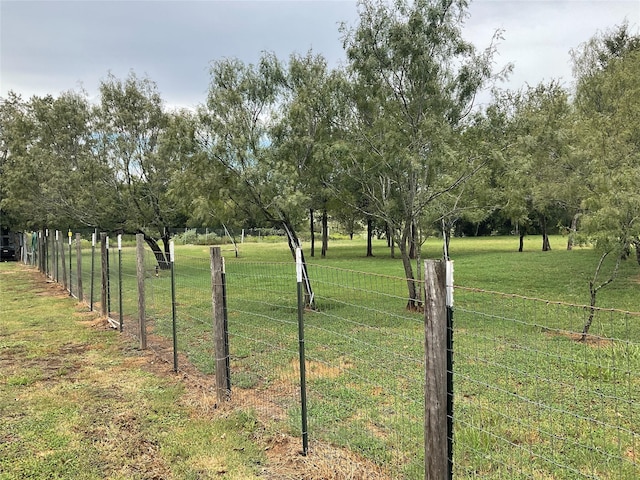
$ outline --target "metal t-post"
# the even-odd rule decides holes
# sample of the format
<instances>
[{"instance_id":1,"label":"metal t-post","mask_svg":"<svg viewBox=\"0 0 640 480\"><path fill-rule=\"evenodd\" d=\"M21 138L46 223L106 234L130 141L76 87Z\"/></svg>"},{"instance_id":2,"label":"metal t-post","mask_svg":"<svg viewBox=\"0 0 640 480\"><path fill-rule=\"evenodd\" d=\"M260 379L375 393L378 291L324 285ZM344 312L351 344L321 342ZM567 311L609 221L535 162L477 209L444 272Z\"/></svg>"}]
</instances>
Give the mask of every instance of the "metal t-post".
<instances>
[{"instance_id":1,"label":"metal t-post","mask_svg":"<svg viewBox=\"0 0 640 480\"><path fill-rule=\"evenodd\" d=\"M306 387L306 370L305 351L304 328L304 308L305 304L304 300L303 283L303 270L302 251L300 247L296 247L296 252L297 295L298 313L298 326L299 348L301 403L302 440L303 444L302 454L306 456L308 452L308 431L307 410Z\"/></svg>"},{"instance_id":2,"label":"metal t-post","mask_svg":"<svg viewBox=\"0 0 640 480\"><path fill-rule=\"evenodd\" d=\"M175 252L174 241L171 239L169 246L171 277L171 288L172 310L172 324L173 346L173 360L174 372L178 372L178 354L177 335L176 312L175 277Z\"/></svg>"},{"instance_id":3,"label":"metal t-post","mask_svg":"<svg viewBox=\"0 0 640 480\"><path fill-rule=\"evenodd\" d=\"M120 233L117 238L118 238L118 276L119 298L119 331L122 332L123 330L123 300L122 295L123 291L122 280L122 236Z\"/></svg>"}]
</instances>

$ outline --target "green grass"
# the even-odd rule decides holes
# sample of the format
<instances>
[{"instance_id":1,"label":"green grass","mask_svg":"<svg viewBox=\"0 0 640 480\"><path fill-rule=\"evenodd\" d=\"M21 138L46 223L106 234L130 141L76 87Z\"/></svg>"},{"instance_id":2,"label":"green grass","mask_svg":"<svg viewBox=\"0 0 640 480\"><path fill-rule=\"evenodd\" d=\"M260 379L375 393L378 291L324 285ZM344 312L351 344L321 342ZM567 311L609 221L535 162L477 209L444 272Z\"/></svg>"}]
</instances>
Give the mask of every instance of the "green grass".
<instances>
[{"instance_id":1,"label":"green grass","mask_svg":"<svg viewBox=\"0 0 640 480\"><path fill-rule=\"evenodd\" d=\"M638 462L640 410L640 316L610 311L598 312L591 331L595 336L585 343L576 341L588 311L559 303L588 304L588 285L599 256L590 248L565 249L565 238L552 237L552 252L540 252L540 237L526 237L524 253L517 252L517 237L453 238L450 251L455 264L456 301L455 320L455 473L458 478L637 478L640 473ZM364 240L331 241L327 259L306 255L319 309L305 313L310 437L349 448L401 478L421 478L423 461L423 315L406 311L406 284L400 258L392 259L383 241L374 242L374 258L366 258ZM296 435L301 433L298 384L295 269L286 243L241 244L239 258L225 245L233 386L255 397L255 413L274 422L274 427ZM178 333L180 347L203 372L214 372L208 246L176 246ZM618 279L599 294L598 306L639 312L639 268L632 259L623 263ZM148 312L156 332L171 336L169 272L155 273L151 261L147 265ZM134 250L123 250L125 292L136 292ZM423 246L422 258L440 258L441 242L434 238ZM126 312L135 312L138 296L128 293L123 298ZM473 288L518 295L501 295L474 291ZM15 381L30 381L33 372ZM519 296L545 299L536 302Z\"/></svg>"},{"instance_id":2,"label":"green grass","mask_svg":"<svg viewBox=\"0 0 640 480\"><path fill-rule=\"evenodd\" d=\"M259 466L264 460L261 450L252 440L253 432L246 414L234 413L216 418L196 406L193 392L186 392L178 379L170 374L159 376L145 369L152 359L133 349L127 339L95 322L96 316L77 306L76 302L33 272L8 263L0 263L0 419L0 479L47 478L73 479L218 478L225 471L225 478L243 479L257 478Z\"/></svg>"}]
</instances>

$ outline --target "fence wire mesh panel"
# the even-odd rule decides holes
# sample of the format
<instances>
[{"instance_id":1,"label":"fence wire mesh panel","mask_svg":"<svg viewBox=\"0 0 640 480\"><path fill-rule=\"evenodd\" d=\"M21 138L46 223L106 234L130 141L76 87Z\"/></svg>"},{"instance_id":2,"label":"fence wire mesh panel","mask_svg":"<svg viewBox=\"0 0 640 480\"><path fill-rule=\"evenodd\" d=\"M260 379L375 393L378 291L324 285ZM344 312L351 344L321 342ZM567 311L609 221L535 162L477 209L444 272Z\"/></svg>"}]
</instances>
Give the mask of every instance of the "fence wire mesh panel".
<instances>
[{"instance_id":1,"label":"fence wire mesh panel","mask_svg":"<svg viewBox=\"0 0 640 480\"><path fill-rule=\"evenodd\" d=\"M454 470L456 478L565 478L640 479L640 314L613 310L593 309L593 322L587 336L582 334L591 312L591 308L478 290L456 287L454 377L455 397L454 434Z\"/></svg>"},{"instance_id":2,"label":"fence wire mesh panel","mask_svg":"<svg viewBox=\"0 0 640 480\"><path fill-rule=\"evenodd\" d=\"M83 302L88 305L92 305L97 302L96 289L97 287L99 292L99 275L96 276L95 268L100 266L100 258L94 259L93 272L92 269L92 234L90 233L82 232L81 249L81 254L82 270L81 270L83 290ZM93 292L92 289L92 280L93 282Z\"/></svg>"},{"instance_id":3,"label":"fence wire mesh panel","mask_svg":"<svg viewBox=\"0 0 640 480\"><path fill-rule=\"evenodd\" d=\"M171 278L169 264L160 253L158 258L149 246L145 243L144 260L145 306L147 331L149 335L156 334L171 336ZM149 341L149 346L157 350L159 349L159 345L154 345L154 341ZM167 352L162 353L163 358L170 359L171 355Z\"/></svg>"},{"instance_id":4,"label":"fence wire mesh panel","mask_svg":"<svg viewBox=\"0 0 640 480\"><path fill-rule=\"evenodd\" d=\"M200 371L206 374L213 374L215 370L215 356L213 350L212 319L212 304L210 262L205 252L200 255L185 254L181 252L176 259L175 264L176 291L177 337L178 350L186 355L190 362ZM168 338L172 335L171 322L163 322L159 327L159 333ZM169 276L170 271L162 274Z\"/></svg>"},{"instance_id":5,"label":"fence wire mesh panel","mask_svg":"<svg viewBox=\"0 0 640 480\"><path fill-rule=\"evenodd\" d=\"M69 289L70 293L73 297L78 298L78 283L77 260L77 254L75 238L67 236L65 239L64 245L66 256L67 269L69 277Z\"/></svg>"},{"instance_id":6,"label":"fence wire mesh panel","mask_svg":"<svg viewBox=\"0 0 640 480\"><path fill-rule=\"evenodd\" d=\"M371 463L372 468L383 470L389 477L415 479L424 478L424 315L421 309L408 310L407 279L384 276L309 264L309 272L315 297L315 309L305 314L305 340L307 355L307 381L309 392L309 431L312 439L322 439L347 448ZM423 291L420 284L416 291Z\"/></svg>"},{"instance_id":7,"label":"fence wire mesh panel","mask_svg":"<svg viewBox=\"0 0 640 480\"><path fill-rule=\"evenodd\" d=\"M137 334L138 324L138 297L137 282L136 249L135 244L132 240L129 244L123 245L122 252L122 296L123 326L124 330L132 334ZM117 305L119 309L119 301Z\"/></svg>"},{"instance_id":8,"label":"fence wire mesh panel","mask_svg":"<svg viewBox=\"0 0 640 480\"><path fill-rule=\"evenodd\" d=\"M300 436L300 385L296 365L298 361L298 335L295 263L254 263L229 261L226 266L227 302L232 398L249 406L259 418L281 425L286 432Z\"/></svg>"}]
</instances>

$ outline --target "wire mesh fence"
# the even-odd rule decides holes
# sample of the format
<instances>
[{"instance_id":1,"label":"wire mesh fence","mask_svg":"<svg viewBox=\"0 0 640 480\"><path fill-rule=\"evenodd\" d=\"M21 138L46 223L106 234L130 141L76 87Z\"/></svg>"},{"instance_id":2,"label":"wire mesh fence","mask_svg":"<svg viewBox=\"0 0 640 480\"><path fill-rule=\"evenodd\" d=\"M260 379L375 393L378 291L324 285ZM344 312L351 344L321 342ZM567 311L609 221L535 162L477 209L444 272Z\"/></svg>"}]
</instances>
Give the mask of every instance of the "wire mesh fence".
<instances>
[{"instance_id":1,"label":"wire mesh fence","mask_svg":"<svg viewBox=\"0 0 640 480\"><path fill-rule=\"evenodd\" d=\"M454 378L456 405L455 412L455 474L460 478L604 478L627 479L640 478L640 380L640 314L595 308L593 325L588 335L581 334L592 308L457 287Z\"/></svg>"},{"instance_id":2,"label":"wire mesh fence","mask_svg":"<svg viewBox=\"0 0 640 480\"><path fill-rule=\"evenodd\" d=\"M420 309L408 309L407 279L308 264L314 305L304 311L301 337L295 263L254 263L231 255L225 263L225 305L228 342L231 401L253 412L266 429L297 436L308 434L311 456L318 442L350 451L376 478L425 479L425 313ZM565 304L456 286L452 377L454 389L452 473L455 478L573 478L640 479L640 314ZM173 335L179 352L204 375L216 374L211 265L208 247L184 249L174 259L174 285L170 269L163 269L147 245L139 271L137 252L132 240L109 250L106 292L102 287L102 261L99 237L93 246L91 233L85 233L80 240L73 238L71 251L66 239L46 243L44 269L52 279L62 279L62 247L71 292L78 291L76 242L80 242L81 272L85 303L105 306L115 328L123 321L124 331L138 336L140 271L143 277L146 325L151 335L148 345L171 364L171 340ZM586 321L593 311L594 317L589 333L582 335ZM95 284L92 297L88 290L92 277Z\"/></svg>"}]
</instances>

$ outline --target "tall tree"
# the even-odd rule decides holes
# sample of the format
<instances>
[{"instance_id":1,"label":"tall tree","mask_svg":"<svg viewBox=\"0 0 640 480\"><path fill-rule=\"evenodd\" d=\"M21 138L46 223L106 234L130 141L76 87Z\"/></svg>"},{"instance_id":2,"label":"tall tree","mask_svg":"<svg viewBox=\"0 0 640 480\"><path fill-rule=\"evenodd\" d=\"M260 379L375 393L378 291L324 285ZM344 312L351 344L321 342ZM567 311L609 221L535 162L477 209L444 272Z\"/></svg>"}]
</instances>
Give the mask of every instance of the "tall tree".
<instances>
[{"instance_id":1,"label":"tall tree","mask_svg":"<svg viewBox=\"0 0 640 480\"><path fill-rule=\"evenodd\" d=\"M625 258L631 245L635 245L637 255L640 248L640 135L640 84L637 79L640 68L640 36L631 34L628 25L624 24L612 30L597 35L573 52L577 85L575 102L579 117L577 127L580 132L580 152L588 159L587 166L588 174L583 175L589 192L583 202L584 214L581 227L581 233L599 249L601 256L589 285L592 310L582 332L585 339L593 318L597 292L616 278L620 261ZM608 266L604 261L608 256L614 259L607 274L602 270Z\"/></svg>"},{"instance_id":2,"label":"tall tree","mask_svg":"<svg viewBox=\"0 0 640 480\"><path fill-rule=\"evenodd\" d=\"M551 250L548 234L550 221L563 215L569 208L576 210L578 202L571 187L574 183L576 167L572 146L573 122L573 114L567 93L557 82L553 81L548 84L541 84L504 97L501 101L512 102L507 108L513 112L507 132L510 137L508 161L504 173L501 177L506 199L505 214L521 227L521 235L523 235L528 223L534 222L538 224L542 237L542 251Z\"/></svg>"},{"instance_id":3,"label":"tall tree","mask_svg":"<svg viewBox=\"0 0 640 480\"><path fill-rule=\"evenodd\" d=\"M495 49L493 45L479 54L473 46L462 38L461 29L467 10L467 1L399 0L392 5L383 1L366 0L359 3L359 24L352 30L345 30L344 44L354 85L354 109L357 119L353 129L355 150L365 153L352 156L357 178L369 198L371 213L389 226L394 241L401 254L409 292L408 309L420 308L421 301L413 270L410 253L413 235L427 207L437 198L461 185L486 163L487 159L460 155L457 145L477 92L492 78L492 60ZM457 172L450 176L446 172Z\"/></svg>"},{"instance_id":4,"label":"tall tree","mask_svg":"<svg viewBox=\"0 0 640 480\"><path fill-rule=\"evenodd\" d=\"M316 150L325 133L322 99L321 81L326 75L326 63L319 57L292 57L288 66L283 65L273 54L264 54L257 65L247 65L236 59L227 59L215 62L211 69L211 82L206 105L200 109L202 147L207 153L204 166L198 167L210 184L224 186L225 195L248 216L260 215L263 219L286 232L292 255L299 244L297 226L306 216L310 205L309 186L313 184L309 179L309 175L318 175L318 170L313 166L317 158ZM307 305L313 305L313 294L305 264L303 271Z\"/></svg>"},{"instance_id":5,"label":"tall tree","mask_svg":"<svg viewBox=\"0 0 640 480\"><path fill-rule=\"evenodd\" d=\"M329 71L325 59L321 56L308 52L305 56L294 54L290 56L285 72L281 116L273 126L273 146L276 151L275 155L295 167L295 173L300 190L308 200L309 215L312 224L314 211L320 211L322 230L322 257L326 255L328 244L328 212L332 198L332 190L329 185L334 180L330 158L335 153L334 145L342 136L337 120L345 106L340 94L344 91L344 77L337 71Z\"/></svg>"},{"instance_id":6,"label":"tall tree","mask_svg":"<svg viewBox=\"0 0 640 480\"><path fill-rule=\"evenodd\" d=\"M100 85L101 102L99 112L98 136L100 153L113 172L114 195L122 208L118 221L119 227L126 231L144 234L145 240L152 250L160 268L169 268L169 249L170 227L184 222L184 218L169 194L172 173L175 166L174 157L169 149L174 143L167 140L162 148L162 140L170 124L171 117L163 110L163 103L156 84L147 78L139 78L132 72L124 81L110 74ZM162 238L164 249L159 248L156 238Z\"/></svg>"},{"instance_id":7,"label":"tall tree","mask_svg":"<svg viewBox=\"0 0 640 480\"><path fill-rule=\"evenodd\" d=\"M105 172L104 166L94 163L94 140L92 134L92 110L86 97L83 93L66 92L55 98L51 96L39 97L35 96L26 102L12 93L2 104L2 133L4 149L3 158L4 207L19 217L22 228L41 228L45 226L60 228L68 226L94 225L98 217L105 213L103 207L108 201L96 202L96 197L108 198L101 180Z\"/></svg>"}]
</instances>

